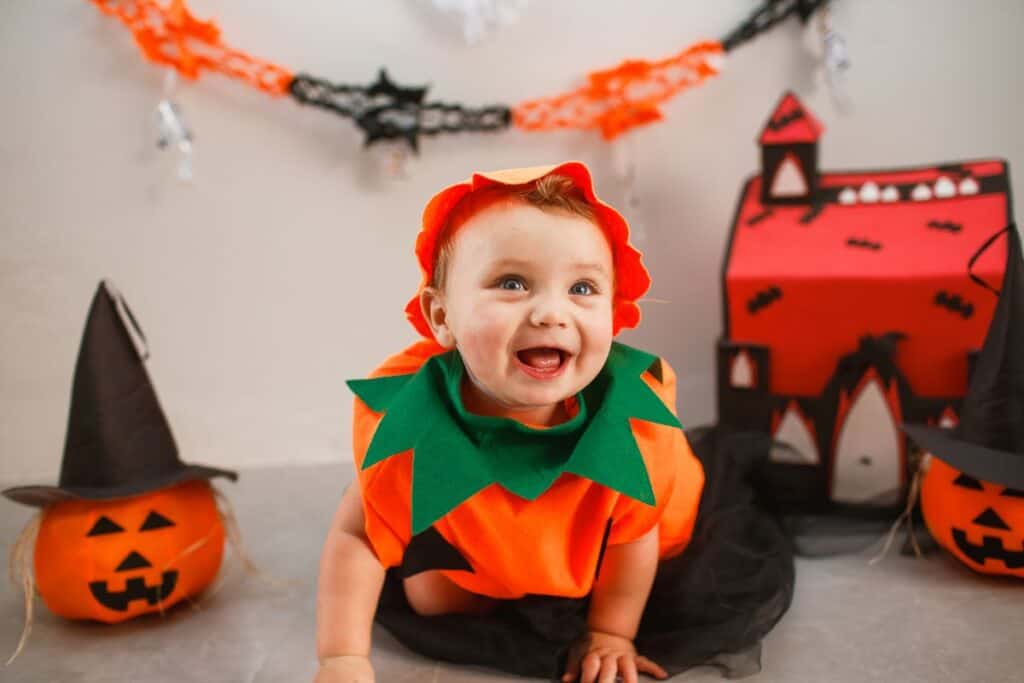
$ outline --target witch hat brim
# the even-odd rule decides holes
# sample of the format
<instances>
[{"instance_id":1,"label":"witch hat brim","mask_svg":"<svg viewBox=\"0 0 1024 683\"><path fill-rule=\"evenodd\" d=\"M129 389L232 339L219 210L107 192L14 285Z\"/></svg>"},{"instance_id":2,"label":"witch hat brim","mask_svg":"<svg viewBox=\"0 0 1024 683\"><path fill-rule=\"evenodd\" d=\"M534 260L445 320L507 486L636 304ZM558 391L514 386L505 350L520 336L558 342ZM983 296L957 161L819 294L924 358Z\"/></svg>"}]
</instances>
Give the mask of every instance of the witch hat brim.
<instances>
[{"instance_id":1,"label":"witch hat brim","mask_svg":"<svg viewBox=\"0 0 1024 683\"><path fill-rule=\"evenodd\" d=\"M1024 489L1024 467L1019 456L956 438L955 432L946 429L921 425L903 424L902 429L921 449L937 457L956 469L984 481L996 483L1016 489Z\"/></svg>"},{"instance_id":2,"label":"witch hat brim","mask_svg":"<svg viewBox=\"0 0 1024 683\"><path fill-rule=\"evenodd\" d=\"M100 488L76 487L72 486L62 487L40 485L13 487L2 491L3 495L16 502L31 506L42 507L69 500L103 500L129 497L153 491L189 481L217 477L224 477L236 482L238 476L236 472L202 465L184 464L182 468L146 480L120 486Z\"/></svg>"},{"instance_id":3,"label":"witch hat brim","mask_svg":"<svg viewBox=\"0 0 1024 683\"><path fill-rule=\"evenodd\" d=\"M89 310L75 368L67 431L59 481L55 487L46 485L14 487L1 492L7 497L22 504L40 506L71 499L100 500L133 496L187 481L221 476L236 480L237 474L227 470L182 462L169 426L145 367L148 350L141 328L117 289L106 280L98 286Z\"/></svg>"},{"instance_id":4,"label":"witch hat brim","mask_svg":"<svg viewBox=\"0 0 1024 683\"><path fill-rule=\"evenodd\" d=\"M960 424L951 430L924 425L904 424L900 427L920 448L959 470L978 479L1016 489L1024 489L1024 375L1024 315L1024 259L1015 224L1005 230L1008 237L1007 261L998 302L964 400Z\"/></svg>"}]
</instances>

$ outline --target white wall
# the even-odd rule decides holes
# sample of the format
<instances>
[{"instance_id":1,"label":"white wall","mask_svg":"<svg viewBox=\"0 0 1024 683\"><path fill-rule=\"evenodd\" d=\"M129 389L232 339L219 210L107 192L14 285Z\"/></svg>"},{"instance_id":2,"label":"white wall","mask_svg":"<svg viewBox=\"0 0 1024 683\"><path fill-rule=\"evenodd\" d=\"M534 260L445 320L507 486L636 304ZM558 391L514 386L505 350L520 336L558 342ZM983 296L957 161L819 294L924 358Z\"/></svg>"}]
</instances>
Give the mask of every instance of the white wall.
<instances>
[{"instance_id":1,"label":"white wall","mask_svg":"<svg viewBox=\"0 0 1024 683\"><path fill-rule=\"evenodd\" d=\"M155 149L150 117L161 92L163 73L140 58L126 29L85 2L7 0L0 4L0 85L0 481L24 483L55 482L63 444L73 367L87 306L100 277L111 276L129 300L152 342L151 372L185 459L224 466L337 461L348 458L350 395L343 384L414 338L400 311L419 281L411 249L422 205L434 191L477 170L579 158L592 165L603 197L621 205L611 148L592 133L465 135L426 139L409 181L393 183L377 176L351 122L260 93L216 74L180 88L178 98L196 134L196 180L190 187L173 181L171 159ZM759 165L755 138L782 90L793 88L828 127L820 151L822 168L874 168L999 155L1011 162L1014 195L1024 199L1024 88L1021 75L1024 4L1016 0L835 0L834 23L847 38L854 63L848 86L856 109L845 117L835 110L807 55L812 39L794 20L734 52L721 77L669 103L666 122L633 133L628 140L638 167L639 207L626 215L647 230L643 245L655 284L650 295L672 303L646 305L644 324L622 339L666 356L681 376L680 410L685 425L714 419L713 348L721 325L719 267L740 181ZM369 83L382 63L401 84L432 83L431 98L474 103L511 103L576 87L587 71L630 57L660 58L704 37L720 37L757 4L752 0L531 2L520 22L472 48L424 0L286 3L269 0L191 0L197 15L217 18L229 43L289 67L338 81Z\"/></svg>"}]
</instances>

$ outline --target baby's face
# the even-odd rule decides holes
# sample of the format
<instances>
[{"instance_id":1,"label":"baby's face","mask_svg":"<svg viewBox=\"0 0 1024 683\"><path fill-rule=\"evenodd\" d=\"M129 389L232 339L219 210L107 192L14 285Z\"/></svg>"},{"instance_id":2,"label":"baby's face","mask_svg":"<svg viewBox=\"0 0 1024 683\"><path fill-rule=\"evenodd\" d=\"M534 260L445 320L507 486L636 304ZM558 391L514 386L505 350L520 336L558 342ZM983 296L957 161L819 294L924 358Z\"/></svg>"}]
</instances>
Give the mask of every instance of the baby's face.
<instances>
[{"instance_id":1,"label":"baby's face","mask_svg":"<svg viewBox=\"0 0 1024 683\"><path fill-rule=\"evenodd\" d=\"M443 298L447 330L465 363L474 389L503 409L517 411L546 409L579 392L597 376L607 358L612 340L613 263L610 248L601 230L588 219L559 211L546 211L512 199L491 205L470 217L455 235Z\"/></svg>"}]
</instances>

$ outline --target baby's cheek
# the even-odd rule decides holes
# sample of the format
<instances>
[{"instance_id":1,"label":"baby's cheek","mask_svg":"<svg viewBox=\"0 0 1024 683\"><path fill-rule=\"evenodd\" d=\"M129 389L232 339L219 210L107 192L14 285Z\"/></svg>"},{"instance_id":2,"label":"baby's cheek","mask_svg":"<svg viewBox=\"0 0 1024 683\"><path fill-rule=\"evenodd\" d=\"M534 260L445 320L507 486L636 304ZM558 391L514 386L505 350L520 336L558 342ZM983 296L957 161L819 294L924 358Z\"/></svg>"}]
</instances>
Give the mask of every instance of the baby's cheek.
<instances>
[{"instance_id":1,"label":"baby's cheek","mask_svg":"<svg viewBox=\"0 0 1024 683\"><path fill-rule=\"evenodd\" d=\"M490 360L496 354L504 349L507 343L502 324L497 320L490 319L486 316L478 316L463 332L461 338L457 340L460 351L464 357L483 360Z\"/></svg>"},{"instance_id":2,"label":"baby's cheek","mask_svg":"<svg viewBox=\"0 0 1024 683\"><path fill-rule=\"evenodd\" d=\"M582 331L585 343L595 349L603 350L605 354L610 347L613 337L613 317L611 304L596 306L592 309L585 312L582 317Z\"/></svg>"}]
</instances>

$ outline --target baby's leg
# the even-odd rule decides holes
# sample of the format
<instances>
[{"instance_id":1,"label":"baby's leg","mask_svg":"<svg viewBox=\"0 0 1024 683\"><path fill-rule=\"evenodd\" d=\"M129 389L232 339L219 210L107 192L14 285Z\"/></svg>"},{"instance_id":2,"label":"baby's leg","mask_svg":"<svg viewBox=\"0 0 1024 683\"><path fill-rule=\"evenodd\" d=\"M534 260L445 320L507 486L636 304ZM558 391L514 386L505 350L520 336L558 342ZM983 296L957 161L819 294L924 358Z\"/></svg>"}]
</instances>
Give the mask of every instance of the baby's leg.
<instances>
[{"instance_id":1,"label":"baby's leg","mask_svg":"<svg viewBox=\"0 0 1024 683\"><path fill-rule=\"evenodd\" d=\"M429 570L414 575L403 580L404 589L409 604L416 613L422 616L432 616L450 613L473 614L487 614L497 606L497 600L465 590L444 576L440 570Z\"/></svg>"}]
</instances>

